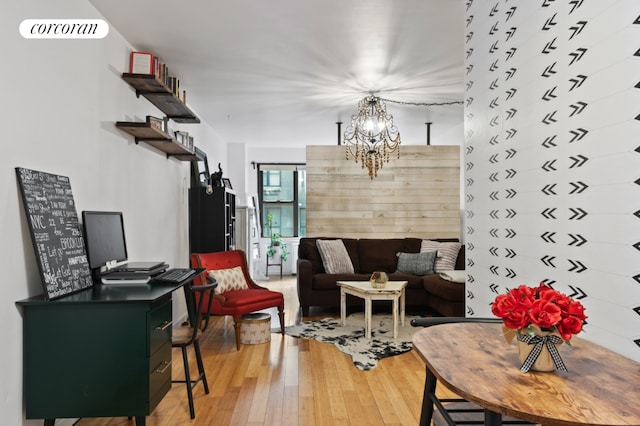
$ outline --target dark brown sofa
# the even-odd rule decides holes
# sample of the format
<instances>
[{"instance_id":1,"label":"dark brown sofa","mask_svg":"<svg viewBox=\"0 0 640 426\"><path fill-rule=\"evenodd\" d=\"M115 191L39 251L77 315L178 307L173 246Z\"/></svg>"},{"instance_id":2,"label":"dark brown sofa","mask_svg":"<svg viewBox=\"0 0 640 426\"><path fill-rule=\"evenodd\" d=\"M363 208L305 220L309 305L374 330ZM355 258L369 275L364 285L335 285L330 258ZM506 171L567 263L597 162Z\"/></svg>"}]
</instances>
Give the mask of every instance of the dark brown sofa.
<instances>
[{"instance_id":1,"label":"dark brown sofa","mask_svg":"<svg viewBox=\"0 0 640 426\"><path fill-rule=\"evenodd\" d=\"M390 280L405 280L409 282L406 288L406 306L424 310L428 308L443 316L455 316L460 317L465 315L465 284L451 282L443 279L437 274L423 276L404 274L396 274L398 259L396 252L419 253L422 239L416 238L381 239L358 239L342 238L354 268L354 274L326 274L316 243L317 238L301 238L298 252L297 271L298 296L303 316L308 316L310 306L340 307L340 291L336 281L367 281L374 270L387 272ZM458 254L455 269L465 270L465 249L463 244ZM355 306L362 306L362 301L349 296L347 304ZM444 242L459 241L455 239L432 239L436 241ZM319 239L338 239L323 237Z\"/></svg>"}]
</instances>

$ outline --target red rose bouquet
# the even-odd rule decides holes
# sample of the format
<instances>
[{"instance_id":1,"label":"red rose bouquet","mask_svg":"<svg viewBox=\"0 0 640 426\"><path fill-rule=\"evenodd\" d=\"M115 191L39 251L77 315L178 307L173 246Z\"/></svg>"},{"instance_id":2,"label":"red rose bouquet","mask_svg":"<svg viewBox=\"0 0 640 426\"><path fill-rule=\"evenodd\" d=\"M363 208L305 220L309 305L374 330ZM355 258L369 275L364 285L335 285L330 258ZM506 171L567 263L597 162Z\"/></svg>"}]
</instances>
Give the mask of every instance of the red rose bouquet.
<instances>
[{"instance_id":1,"label":"red rose bouquet","mask_svg":"<svg viewBox=\"0 0 640 426\"><path fill-rule=\"evenodd\" d=\"M578 334L582 330L584 322L587 317L584 313L584 308L581 303L555 290L541 282L538 287L529 287L525 285L521 285L505 294L498 295L492 305L492 313L503 320L505 327L521 332L526 329L526 334L534 335L533 325L545 331L557 331L567 344L574 334Z\"/></svg>"}]
</instances>

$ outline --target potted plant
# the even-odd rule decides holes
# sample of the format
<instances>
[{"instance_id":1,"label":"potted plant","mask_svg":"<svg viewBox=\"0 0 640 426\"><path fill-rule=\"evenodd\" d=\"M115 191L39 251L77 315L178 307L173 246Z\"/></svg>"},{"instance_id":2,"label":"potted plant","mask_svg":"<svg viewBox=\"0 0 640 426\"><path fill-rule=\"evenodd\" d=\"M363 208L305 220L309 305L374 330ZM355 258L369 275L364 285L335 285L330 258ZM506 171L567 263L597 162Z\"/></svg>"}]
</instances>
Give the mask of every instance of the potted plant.
<instances>
[{"instance_id":1,"label":"potted plant","mask_svg":"<svg viewBox=\"0 0 640 426\"><path fill-rule=\"evenodd\" d=\"M504 334L506 340L510 343L514 337L517 338L520 361L523 363L521 369L524 373L530 370L545 371L552 371L556 369L563 371L567 371L556 347L563 342L569 345L573 335L580 333L587 318L584 312L584 307L581 303L541 282L538 287L532 287L521 285L497 296L492 305L491 310L494 315L503 320Z\"/></svg>"},{"instance_id":2,"label":"potted plant","mask_svg":"<svg viewBox=\"0 0 640 426\"><path fill-rule=\"evenodd\" d=\"M287 245L281 240L280 234L273 232L273 215L269 213L268 218L268 226L270 238L270 242L267 251L267 258L273 258L279 252L281 256L282 261L286 261L289 253L287 249Z\"/></svg>"}]
</instances>

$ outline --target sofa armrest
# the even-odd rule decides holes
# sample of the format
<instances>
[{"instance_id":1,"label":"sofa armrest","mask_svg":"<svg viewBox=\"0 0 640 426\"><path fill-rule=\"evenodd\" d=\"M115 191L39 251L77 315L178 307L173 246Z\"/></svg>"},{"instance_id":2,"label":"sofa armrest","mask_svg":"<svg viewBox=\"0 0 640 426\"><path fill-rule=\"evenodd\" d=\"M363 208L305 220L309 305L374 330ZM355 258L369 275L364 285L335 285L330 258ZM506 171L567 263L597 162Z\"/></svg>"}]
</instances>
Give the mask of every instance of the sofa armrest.
<instances>
[{"instance_id":1,"label":"sofa armrest","mask_svg":"<svg viewBox=\"0 0 640 426\"><path fill-rule=\"evenodd\" d=\"M311 260L298 258L297 263L297 280L298 296L302 305L302 301L310 301L312 290L311 292L313 274L312 271L312 264Z\"/></svg>"}]
</instances>

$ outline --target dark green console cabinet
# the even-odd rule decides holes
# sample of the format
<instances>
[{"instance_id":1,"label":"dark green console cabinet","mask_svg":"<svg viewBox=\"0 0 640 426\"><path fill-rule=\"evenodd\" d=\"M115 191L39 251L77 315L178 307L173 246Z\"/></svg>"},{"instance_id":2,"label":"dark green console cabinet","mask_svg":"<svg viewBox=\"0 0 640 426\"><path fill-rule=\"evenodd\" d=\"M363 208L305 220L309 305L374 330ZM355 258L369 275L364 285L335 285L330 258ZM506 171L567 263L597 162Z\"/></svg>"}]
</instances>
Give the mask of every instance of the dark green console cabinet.
<instances>
[{"instance_id":1,"label":"dark green console cabinet","mask_svg":"<svg viewBox=\"0 0 640 426\"><path fill-rule=\"evenodd\" d=\"M144 285L98 285L75 294L47 302L40 295L17 303L23 309L24 339L24 390L27 419L45 419L45 425L54 423L56 418L113 417L136 417L136 425L144 425L146 416L150 414L171 387L171 356L172 292L181 287L173 284Z\"/></svg>"}]
</instances>

